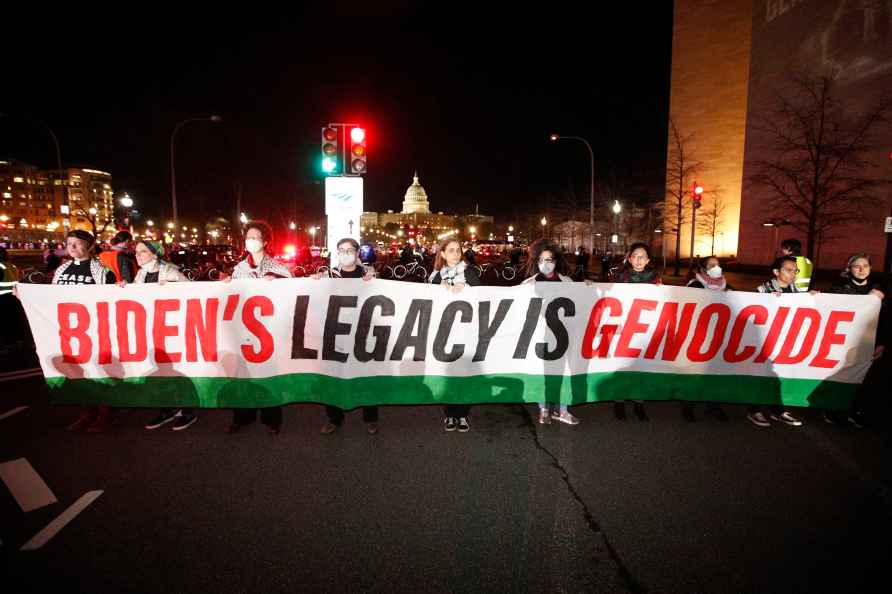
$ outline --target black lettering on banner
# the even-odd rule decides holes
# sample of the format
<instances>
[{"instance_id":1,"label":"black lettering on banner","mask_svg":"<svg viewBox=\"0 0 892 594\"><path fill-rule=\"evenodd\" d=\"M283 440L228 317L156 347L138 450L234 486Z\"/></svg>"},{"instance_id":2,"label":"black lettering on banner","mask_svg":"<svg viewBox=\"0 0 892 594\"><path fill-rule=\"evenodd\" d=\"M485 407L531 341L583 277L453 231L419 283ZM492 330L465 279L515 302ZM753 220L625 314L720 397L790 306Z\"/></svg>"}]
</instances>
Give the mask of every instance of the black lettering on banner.
<instances>
[{"instance_id":1,"label":"black lettering on banner","mask_svg":"<svg viewBox=\"0 0 892 594\"><path fill-rule=\"evenodd\" d=\"M340 335L348 335L352 325L345 323L341 323L338 319L341 309L347 307L354 308L357 306L358 296L342 296L332 295L329 300L329 304L325 322L323 344L323 360L331 361L346 362L348 358L348 354L336 351L336 338Z\"/></svg>"},{"instance_id":2,"label":"black lettering on banner","mask_svg":"<svg viewBox=\"0 0 892 594\"><path fill-rule=\"evenodd\" d=\"M569 337L565 326L558 316L558 310L563 310L566 317L570 317L575 316L575 303L570 299L561 297L555 299L549 303L546 309L545 317L547 325L556 338L556 345L553 351L548 351L548 342L543 342L537 343L535 349L536 354L540 359L550 361L556 360L563 357L569 345Z\"/></svg>"},{"instance_id":3,"label":"black lettering on banner","mask_svg":"<svg viewBox=\"0 0 892 594\"><path fill-rule=\"evenodd\" d=\"M454 325L456 314L461 313L461 323L467 323L471 322L473 315L473 309L470 303L466 301L454 301L448 305L444 310L433 345L433 355L437 361L446 362L452 362L460 358L464 353L465 345L461 344L455 344L449 353L445 353L445 348L453 325Z\"/></svg>"},{"instance_id":4,"label":"black lettering on banner","mask_svg":"<svg viewBox=\"0 0 892 594\"><path fill-rule=\"evenodd\" d=\"M535 297L530 300L523 329L519 338L517 346L513 356L514 359L525 359L529 348L533 333L537 325L538 319L541 312L543 298L539 297Z\"/></svg>"},{"instance_id":5,"label":"black lettering on banner","mask_svg":"<svg viewBox=\"0 0 892 594\"><path fill-rule=\"evenodd\" d=\"M491 340L504 320L513 302L513 299L504 299L499 302L499 305L492 323L489 321L491 302L485 301L479 303L479 335L477 347L473 360L475 362L485 360L489 345Z\"/></svg>"},{"instance_id":6,"label":"black lettering on banner","mask_svg":"<svg viewBox=\"0 0 892 594\"><path fill-rule=\"evenodd\" d=\"M406 349L410 347L414 349L413 361L424 361L426 357L426 348L432 309L432 300L413 299L390 358L393 362L402 360ZM412 333L418 321L418 334Z\"/></svg>"},{"instance_id":7,"label":"black lettering on banner","mask_svg":"<svg viewBox=\"0 0 892 594\"><path fill-rule=\"evenodd\" d=\"M382 295L375 295L365 300L361 309L357 328L354 351L354 355L357 361L365 363L374 360L383 362L386 358L386 350L390 335L390 326L376 326L372 332L375 338L374 350L370 352L366 347L367 339L371 328L372 316L376 307L380 308L382 316L393 316L395 312L395 305L392 300Z\"/></svg>"},{"instance_id":8,"label":"black lettering on banner","mask_svg":"<svg viewBox=\"0 0 892 594\"><path fill-rule=\"evenodd\" d=\"M291 359L318 359L318 350L305 348L304 343L304 339L309 299L309 295L298 295L295 304L295 311L293 320L292 343L292 348Z\"/></svg>"}]
</instances>

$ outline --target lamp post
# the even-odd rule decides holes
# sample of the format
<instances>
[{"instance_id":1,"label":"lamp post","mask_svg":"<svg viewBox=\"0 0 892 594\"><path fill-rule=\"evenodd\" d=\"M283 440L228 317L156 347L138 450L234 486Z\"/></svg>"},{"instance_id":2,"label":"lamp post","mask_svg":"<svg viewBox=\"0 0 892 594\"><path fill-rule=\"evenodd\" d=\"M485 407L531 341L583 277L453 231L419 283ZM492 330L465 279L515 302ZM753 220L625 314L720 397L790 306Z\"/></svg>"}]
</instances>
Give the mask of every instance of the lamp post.
<instances>
[{"instance_id":1,"label":"lamp post","mask_svg":"<svg viewBox=\"0 0 892 594\"><path fill-rule=\"evenodd\" d=\"M133 232L133 228L131 218L132 208L134 203L132 199L127 192L119 201L121 205L125 210L125 217L124 224L132 234Z\"/></svg>"},{"instance_id":2,"label":"lamp post","mask_svg":"<svg viewBox=\"0 0 892 594\"><path fill-rule=\"evenodd\" d=\"M590 220L589 218L591 248L594 249L594 211L595 195L594 186L595 172L593 151L589 142L582 137L574 136L563 136L556 134L550 134L550 141L555 142L562 140L575 140L583 143L588 150L590 157Z\"/></svg>"},{"instance_id":3,"label":"lamp post","mask_svg":"<svg viewBox=\"0 0 892 594\"><path fill-rule=\"evenodd\" d=\"M618 243L618 226L619 228L618 220L622 210L622 207L618 200L614 200L614 204L612 205L611 209L614 215L614 231L613 235L611 239L613 243Z\"/></svg>"},{"instance_id":4,"label":"lamp post","mask_svg":"<svg viewBox=\"0 0 892 594\"><path fill-rule=\"evenodd\" d=\"M542 238L544 239L546 236L546 229L547 221L546 217L541 217L543 218L539 221L542 227Z\"/></svg>"},{"instance_id":5,"label":"lamp post","mask_svg":"<svg viewBox=\"0 0 892 594\"><path fill-rule=\"evenodd\" d=\"M175 136L181 127L188 123L198 121L208 121L218 123L223 120L220 116L212 115L213 116L202 118L190 118L182 121L176 125L171 134L170 147L170 161L171 183L172 213L175 222L178 218L178 214L176 193L175 170Z\"/></svg>"}]
</instances>

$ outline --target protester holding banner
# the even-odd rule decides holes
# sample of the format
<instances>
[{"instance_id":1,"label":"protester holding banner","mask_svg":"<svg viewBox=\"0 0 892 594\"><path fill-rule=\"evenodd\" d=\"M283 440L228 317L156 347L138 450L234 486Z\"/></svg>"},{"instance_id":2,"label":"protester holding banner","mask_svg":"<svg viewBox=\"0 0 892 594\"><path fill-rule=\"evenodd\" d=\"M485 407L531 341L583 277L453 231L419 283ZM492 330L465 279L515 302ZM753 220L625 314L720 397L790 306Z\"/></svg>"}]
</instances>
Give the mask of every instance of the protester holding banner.
<instances>
[{"instance_id":1,"label":"protester holding banner","mask_svg":"<svg viewBox=\"0 0 892 594\"><path fill-rule=\"evenodd\" d=\"M701 259L694 271L693 278L687 283L687 287L703 289L714 291L728 291L733 289L724 276L719 260L716 256L708 256ZM729 418L718 403L707 401L705 413L724 423ZM694 407L695 403L691 401L682 401L682 413L685 420L689 422L695 422Z\"/></svg>"},{"instance_id":2,"label":"protester holding banner","mask_svg":"<svg viewBox=\"0 0 892 594\"><path fill-rule=\"evenodd\" d=\"M651 263L651 253L648 244L637 242L631 245L620 269L611 281L615 283L649 284L662 285L661 275ZM642 421L648 420L643 401L634 399L633 409L637 418ZM614 403L614 416L621 421L626 421L625 401L621 400Z\"/></svg>"},{"instance_id":3,"label":"protester holding banner","mask_svg":"<svg viewBox=\"0 0 892 594\"><path fill-rule=\"evenodd\" d=\"M798 273L797 258L790 255L785 255L776 259L772 265L773 278L759 285L756 290L761 293L771 293L777 295L788 293L804 293L807 289L797 287L796 278ZM769 413L770 419L782 422L791 426L802 426L802 421L780 405L770 406ZM761 427L769 427L771 423L761 407L754 405L749 407L747 418L755 425Z\"/></svg>"},{"instance_id":4,"label":"protester holding banner","mask_svg":"<svg viewBox=\"0 0 892 594\"><path fill-rule=\"evenodd\" d=\"M250 221L244 226L245 249L247 253L246 257L235 266L231 279L257 279L274 280L280 278L288 278L292 276L290 270L267 253L268 249L273 237L271 229L267 223L260 221ZM260 409L261 422L266 426L268 433L274 435L280 432L282 420L282 406L275 406ZM233 420L226 430L227 433L233 433L256 420L257 409L251 408L233 409Z\"/></svg>"},{"instance_id":5,"label":"protester holding banner","mask_svg":"<svg viewBox=\"0 0 892 594\"><path fill-rule=\"evenodd\" d=\"M434 264L434 269L429 278L430 284L439 285L454 292L460 292L466 286L480 286L481 282L476 269L464 260L460 242L454 238L446 238L440 244ZM468 421L470 406L450 404L444 407L444 426L446 431L468 432L470 428Z\"/></svg>"},{"instance_id":6,"label":"protester holding banner","mask_svg":"<svg viewBox=\"0 0 892 594\"><path fill-rule=\"evenodd\" d=\"M542 239L534 242L529 247L529 257L527 263L527 277L522 284L532 284L542 282L573 282L572 278L560 273L567 270L563 252L560 247L547 240ZM545 399L539 402L539 412L538 423L543 424L550 424L554 420L571 425L579 425L579 419L570 413L566 404L556 404L548 400L555 400L559 402L560 383L557 383L558 393L557 398L552 394L545 394ZM551 384L546 376L546 388L551 387Z\"/></svg>"},{"instance_id":7,"label":"protester holding banner","mask_svg":"<svg viewBox=\"0 0 892 594\"><path fill-rule=\"evenodd\" d=\"M66 246L67 254L71 259L58 267L54 275L52 283L56 285L92 285L113 284L115 280L114 273L93 256L93 252L95 245L95 238L88 232L81 230L71 230L66 237ZM89 433L99 433L104 431L114 422L113 409L107 405L84 407L78 419L68 427L68 431L78 431L85 430Z\"/></svg>"},{"instance_id":8,"label":"protester holding banner","mask_svg":"<svg viewBox=\"0 0 892 594\"><path fill-rule=\"evenodd\" d=\"M174 265L163 260L164 250L162 243L146 240L142 240L136 244L135 251L136 262L139 268L134 281L137 284L155 283L162 285L168 282L189 282L188 278ZM164 408L159 410L158 414L145 425L145 429L152 430L157 429L168 423L173 421L173 431L181 431L186 429L197 421L197 417L191 409L185 408L178 409L170 408Z\"/></svg>"},{"instance_id":9,"label":"protester holding banner","mask_svg":"<svg viewBox=\"0 0 892 594\"><path fill-rule=\"evenodd\" d=\"M126 231L119 231L111 241L111 245L110 250L104 251L99 254L99 259L105 267L113 271L116 278L116 282L124 281L130 283L134 281L134 264L133 259L129 252L130 244L133 239L131 234Z\"/></svg>"},{"instance_id":10,"label":"protester holding banner","mask_svg":"<svg viewBox=\"0 0 892 594\"><path fill-rule=\"evenodd\" d=\"M874 391L882 391L885 387L882 382L884 369L882 362L885 347L889 338L890 328L889 306L885 296L887 289L878 279L871 278L871 261L869 255L861 252L850 257L842 274L842 280L831 287L829 293L852 295L873 295L881 299L882 303L875 341L874 362L854 398L846 420L856 428L863 428L867 402ZM832 425L843 422L839 414L834 411L825 410L823 414L824 420Z\"/></svg>"},{"instance_id":11,"label":"protester holding banner","mask_svg":"<svg viewBox=\"0 0 892 594\"><path fill-rule=\"evenodd\" d=\"M329 271L332 278L360 278L367 281L374 279L374 274L367 271L358 259L360 247L357 241L352 238L344 238L339 241L337 245L338 266ZM336 406L326 405L325 409L329 421L321 428L322 435L330 435L339 429L344 421L344 410ZM363 418L368 434L373 435L378 432L378 406L364 406L363 411ZM311 277L318 280L322 277L322 273L316 273Z\"/></svg>"}]
</instances>

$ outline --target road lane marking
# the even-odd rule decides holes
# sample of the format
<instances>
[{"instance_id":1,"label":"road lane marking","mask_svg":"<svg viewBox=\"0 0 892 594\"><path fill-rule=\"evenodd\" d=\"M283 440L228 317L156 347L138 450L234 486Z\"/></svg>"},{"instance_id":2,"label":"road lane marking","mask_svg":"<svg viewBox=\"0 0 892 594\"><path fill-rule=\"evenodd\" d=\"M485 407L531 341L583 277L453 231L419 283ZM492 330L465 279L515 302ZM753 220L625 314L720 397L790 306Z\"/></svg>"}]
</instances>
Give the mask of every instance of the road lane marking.
<instances>
[{"instance_id":1,"label":"road lane marking","mask_svg":"<svg viewBox=\"0 0 892 594\"><path fill-rule=\"evenodd\" d=\"M36 550L42 547L89 505L104 492L100 490L92 491L86 493L30 540L21 547L20 551Z\"/></svg>"},{"instance_id":2,"label":"road lane marking","mask_svg":"<svg viewBox=\"0 0 892 594\"><path fill-rule=\"evenodd\" d=\"M20 458L12 461L0 464L0 477L6 485L21 508L26 513L57 502L56 497L39 475L25 458Z\"/></svg>"},{"instance_id":3,"label":"road lane marking","mask_svg":"<svg viewBox=\"0 0 892 594\"><path fill-rule=\"evenodd\" d=\"M0 420L10 417L29 408L26 406L20 406L0 415Z\"/></svg>"}]
</instances>

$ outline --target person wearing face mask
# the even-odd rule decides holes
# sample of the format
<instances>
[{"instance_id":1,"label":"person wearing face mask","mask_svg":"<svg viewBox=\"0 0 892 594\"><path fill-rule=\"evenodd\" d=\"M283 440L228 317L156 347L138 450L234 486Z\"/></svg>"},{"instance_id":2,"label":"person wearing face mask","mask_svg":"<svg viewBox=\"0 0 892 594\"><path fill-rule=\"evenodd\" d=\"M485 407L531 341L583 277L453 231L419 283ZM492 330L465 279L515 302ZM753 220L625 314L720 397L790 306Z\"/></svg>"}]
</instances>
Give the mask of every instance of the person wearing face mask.
<instances>
[{"instance_id":1,"label":"person wearing face mask","mask_svg":"<svg viewBox=\"0 0 892 594\"><path fill-rule=\"evenodd\" d=\"M135 259L139 268L134 279L135 284L157 283L162 286L168 282L189 282L188 278L174 265L163 260L164 252L163 245L159 242L140 240L135 247ZM159 410L158 414L145 425L145 429L150 430L158 429L168 423L172 422L173 431L181 431L186 429L197 421L197 417L191 409L179 409L165 408ZM123 287L127 282L120 282Z\"/></svg>"},{"instance_id":2,"label":"person wearing face mask","mask_svg":"<svg viewBox=\"0 0 892 594\"><path fill-rule=\"evenodd\" d=\"M267 223L260 221L250 221L244 226L245 248L248 255L235 266L231 277L225 277L222 282L228 282L232 279L262 279L270 281L281 278L288 278L292 276L288 268L277 261L266 252L272 240L272 231ZM282 406L274 406L260 409L261 422L265 425L269 434L275 435L280 432L282 421ZM226 433L234 433L256 420L257 412L256 408L233 409L233 420L226 429Z\"/></svg>"},{"instance_id":3,"label":"person wearing face mask","mask_svg":"<svg viewBox=\"0 0 892 594\"><path fill-rule=\"evenodd\" d=\"M359 260L359 253L360 247L357 241L352 238L344 238L339 241L336 247L337 251L338 265L330 271L330 277L335 278L360 278L366 281L374 279L374 273L367 270ZM344 410L338 407L327 405L325 407L328 420L321 429L322 435L331 435L341 427L344 421ZM368 434L373 435L378 432L378 406L363 406L363 419ZM311 276L317 280L323 277L321 273L317 273Z\"/></svg>"},{"instance_id":4,"label":"person wearing face mask","mask_svg":"<svg viewBox=\"0 0 892 594\"><path fill-rule=\"evenodd\" d=\"M467 286L480 286L481 282L476 269L463 260L462 246L456 238L446 238L440 244L434 264L434 268L429 278L431 284L438 285L447 290L457 293L463 290ZM447 432L468 432L470 428L468 418L471 407L467 405L459 405L451 404L444 407L444 427Z\"/></svg>"},{"instance_id":5,"label":"person wearing face mask","mask_svg":"<svg viewBox=\"0 0 892 594\"><path fill-rule=\"evenodd\" d=\"M536 241L529 246L529 257L527 263L527 277L521 284L530 284L544 282L573 282L572 278L561 273L565 268L564 255L560 247L545 239ZM543 424L551 424L552 420L571 425L579 425L579 419L570 413L567 405L550 403L548 399L559 401L560 382L556 386L557 395L552 394L553 381L546 375L546 400L538 402L539 410L538 423Z\"/></svg>"},{"instance_id":6,"label":"person wearing face mask","mask_svg":"<svg viewBox=\"0 0 892 594\"><path fill-rule=\"evenodd\" d=\"M54 274L52 283L56 285L94 285L113 284L115 280L114 272L103 266L101 262L92 255L95 244L95 238L89 233L82 230L72 230L66 236L66 248L67 254L71 259L59 266ZM84 407L78 419L66 428L70 431L80 431L85 430L89 433L102 433L115 421L113 408L108 405Z\"/></svg>"},{"instance_id":7,"label":"person wearing face mask","mask_svg":"<svg viewBox=\"0 0 892 594\"><path fill-rule=\"evenodd\" d=\"M660 273L651 265L651 253L648 244L638 242L631 245L620 269L611 281L615 283L650 284L661 285L662 281ZM639 400L633 400L633 410L637 418L642 421L648 420L643 401ZM619 400L614 403L614 416L621 421L626 421L625 400Z\"/></svg>"},{"instance_id":8,"label":"person wearing face mask","mask_svg":"<svg viewBox=\"0 0 892 594\"><path fill-rule=\"evenodd\" d=\"M872 267L870 256L865 253L857 253L849 258L840 280L832 286L829 292L834 294L857 295L873 295L881 300L880 314L875 337L875 347L872 364L863 382L858 388L845 421L857 428L863 428L865 421L865 412L874 393L884 393L885 384L883 376L887 369L883 366L885 346L888 342L892 323L888 302L884 299L888 292L887 287L877 278L871 277ZM830 424L839 424L844 422L841 414L835 411L824 410L823 419Z\"/></svg>"},{"instance_id":9,"label":"person wearing face mask","mask_svg":"<svg viewBox=\"0 0 892 594\"><path fill-rule=\"evenodd\" d=\"M726 282L719 260L716 256L707 256L699 261L694 273L694 277L687 283L687 287L717 291L728 291L734 289ZM726 422L728 417L717 402L705 402L706 408L705 413L722 422ZM696 419L694 412L695 403L691 401L682 401L682 413L685 420L693 423Z\"/></svg>"}]
</instances>

